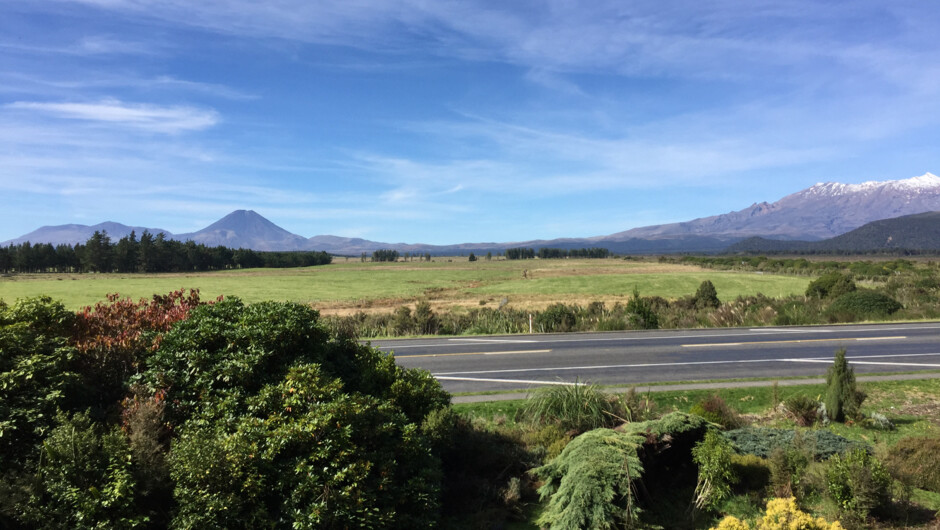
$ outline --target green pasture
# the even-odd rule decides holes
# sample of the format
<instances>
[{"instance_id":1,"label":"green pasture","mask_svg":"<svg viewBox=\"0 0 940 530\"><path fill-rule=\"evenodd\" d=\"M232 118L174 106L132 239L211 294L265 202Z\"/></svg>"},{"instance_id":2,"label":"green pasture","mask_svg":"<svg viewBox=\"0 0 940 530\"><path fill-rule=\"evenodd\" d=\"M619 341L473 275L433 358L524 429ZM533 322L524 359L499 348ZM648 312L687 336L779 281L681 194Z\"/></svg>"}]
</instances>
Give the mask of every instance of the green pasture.
<instances>
[{"instance_id":1,"label":"green pasture","mask_svg":"<svg viewBox=\"0 0 940 530\"><path fill-rule=\"evenodd\" d=\"M221 295L238 297L248 302L267 300L286 300L312 304L321 308L344 304L368 305L377 301L405 302L417 299L444 300L475 304L479 299L508 295L515 303L533 299L558 301L631 295L635 285L644 296L656 295L671 299L692 294L703 280L711 279L723 300L760 293L774 297L803 293L810 279L804 278L739 272L707 271L694 267L671 266L668 272L655 272L655 265L612 260L544 260L471 262L455 257L453 261L382 263L341 262L326 266L290 269L256 269L183 274L38 274L0 278L0 299L11 302L19 298L47 295L75 309L104 300L109 292L136 299L184 288L198 288L205 300ZM522 271L527 269L529 278L523 278Z\"/></svg>"},{"instance_id":2,"label":"green pasture","mask_svg":"<svg viewBox=\"0 0 940 530\"><path fill-rule=\"evenodd\" d=\"M720 271L690 271L684 272L563 276L543 278L535 277L527 281L520 281L514 277L505 281L496 281L472 290L466 290L465 294L511 295L631 295L635 286L643 296L660 296L670 300L693 294L704 280L711 280L722 300L733 299L740 295L752 295L760 293L773 298L804 293L810 279L803 277Z\"/></svg>"}]
</instances>

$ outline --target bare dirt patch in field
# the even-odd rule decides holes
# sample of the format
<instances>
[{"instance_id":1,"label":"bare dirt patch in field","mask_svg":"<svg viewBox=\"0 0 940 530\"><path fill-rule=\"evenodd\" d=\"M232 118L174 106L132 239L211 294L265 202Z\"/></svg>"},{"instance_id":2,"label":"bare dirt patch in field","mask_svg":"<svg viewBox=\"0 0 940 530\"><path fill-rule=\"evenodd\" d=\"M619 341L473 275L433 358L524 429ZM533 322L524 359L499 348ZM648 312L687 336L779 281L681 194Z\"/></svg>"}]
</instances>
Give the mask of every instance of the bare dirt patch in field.
<instances>
[{"instance_id":1,"label":"bare dirt patch in field","mask_svg":"<svg viewBox=\"0 0 940 530\"><path fill-rule=\"evenodd\" d=\"M936 401L914 404L902 406L897 409L897 413L904 415L911 415L925 418L935 425L940 425L940 402Z\"/></svg>"}]
</instances>

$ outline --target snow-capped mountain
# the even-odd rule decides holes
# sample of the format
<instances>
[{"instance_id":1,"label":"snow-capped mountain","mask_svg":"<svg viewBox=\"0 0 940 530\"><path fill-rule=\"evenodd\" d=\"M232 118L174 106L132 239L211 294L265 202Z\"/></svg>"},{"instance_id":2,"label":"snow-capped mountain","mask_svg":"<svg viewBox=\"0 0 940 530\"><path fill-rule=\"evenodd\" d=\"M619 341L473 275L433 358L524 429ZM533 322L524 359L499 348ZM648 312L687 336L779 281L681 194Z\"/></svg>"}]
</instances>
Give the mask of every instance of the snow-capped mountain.
<instances>
[{"instance_id":1,"label":"snow-capped mountain","mask_svg":"<svg viewBox=\"0 0 940 530\"><path fill-rule=\"evenodd\" d=\"M740 238L758 236L782 239L825 239L850 231L872 221L925 212L940 210L940 178L930 172L920 176L902 180L845 184L833 182L821 183L785 197L773 203L761 202L739 211L683 222L637 228L595 239L620 241L634 238L645 239L669 239L686 236L707 236L727 238Z\"/></svg>"},{"instance_id":2,"label":"snow-capped mountain","mask_svg":"<svg viewBox=\"0 0 940 530\"><path fill-rule=\"evenodd\" d=\"M0 245L18 244L28 240L34 243L82 243L96 230L106 230L114 241L134 229L138 236L145 230L155 233L164 232L168 239L191 240L211 246L222 245L232 248L251 248L257 250L324 250L328 252L355 256L379 249L394 249L401 252L443 254L498 252L513 247L550 248L574 248L603 247L617 253L640 254L679 252L715 252L743 239L757 236L773 239L814 240L826 239L848 232L873 221L940 210L940 177L927 173L921 176L903 180L856 184L820 183L771 203L761 202L739 211L678 223L641 227L606 236L498 243L466 243L451 245L434 245L378 242L361 239L321 235L307 239L283 229L251 210L238 210L198 232L174 235L159 229L146 229L109 223L92 226L70 225L43 228Z\"/></svg>"}]
</instances>

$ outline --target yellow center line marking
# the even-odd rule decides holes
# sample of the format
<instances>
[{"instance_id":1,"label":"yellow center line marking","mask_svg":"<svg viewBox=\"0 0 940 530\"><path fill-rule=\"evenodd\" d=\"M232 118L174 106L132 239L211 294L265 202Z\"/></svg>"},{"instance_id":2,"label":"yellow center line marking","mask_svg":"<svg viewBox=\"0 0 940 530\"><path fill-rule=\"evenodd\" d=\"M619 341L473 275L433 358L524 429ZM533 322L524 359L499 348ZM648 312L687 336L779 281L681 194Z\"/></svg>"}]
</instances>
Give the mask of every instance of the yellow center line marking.
<instances>
[{"instance_id":1,"label":"yellow center line marking","mask_svg":"<svg viewBox=\"0 0 940 530\"><path fill-rule=\"evenodd\" d=\"M886 340L893 340L906 339L906 336L890 336L886 337L836 338L814 339L800 339L788 340L766 341L736 342L730 343L714 343L686 344L680 345L685 348L708 347L737 346L747 345L768 344L799 343L845 341L863 341Z\"/></svg>"},{"instance_id":2,"label":"yellow center line marking","mask_svg":"<svg viewBox=\"0 0 940 530\"><path fill-rule=\"evenodd\" d=\"M440 354L416 355L394 356L398 359L406 358L425 357L463 356L482 355L498 355L521 354L544 353L548 353L552 351L551 349L541 349L539 350L523 350L507 351L485 352L450 353Z\"/></svg>"}]
</instances>

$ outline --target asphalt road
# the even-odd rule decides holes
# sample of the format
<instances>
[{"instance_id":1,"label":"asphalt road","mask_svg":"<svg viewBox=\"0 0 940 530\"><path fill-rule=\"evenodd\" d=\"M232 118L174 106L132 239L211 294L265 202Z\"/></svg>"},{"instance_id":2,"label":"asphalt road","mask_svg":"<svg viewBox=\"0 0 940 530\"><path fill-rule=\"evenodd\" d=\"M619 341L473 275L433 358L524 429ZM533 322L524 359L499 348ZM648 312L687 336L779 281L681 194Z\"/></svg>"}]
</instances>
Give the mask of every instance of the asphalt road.
<instances>
[{"instance_id":1,"label":"asphalt road","mask_svg":"<svg viewBox=\"0 0 940 530\"><path fill-rule=\"evenodd\" d=\"M838 348L846 348L848 360L858 374L940 370L940 323L919 323L791 328L728 328L716 329L440 338L373 341L372 345L384 351L394 351L398 365L428 369L451 393L522 390L545 385L587 382L605 385L639 386L644 383L736 378L821 376L825 374Z\"/></svg>"}]
</instances>

